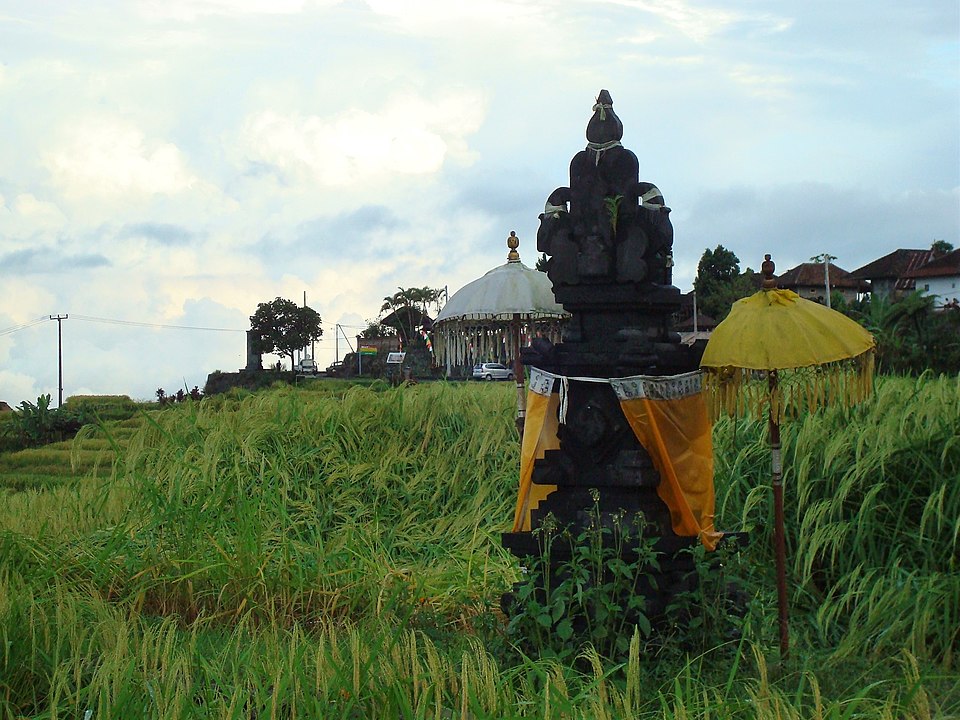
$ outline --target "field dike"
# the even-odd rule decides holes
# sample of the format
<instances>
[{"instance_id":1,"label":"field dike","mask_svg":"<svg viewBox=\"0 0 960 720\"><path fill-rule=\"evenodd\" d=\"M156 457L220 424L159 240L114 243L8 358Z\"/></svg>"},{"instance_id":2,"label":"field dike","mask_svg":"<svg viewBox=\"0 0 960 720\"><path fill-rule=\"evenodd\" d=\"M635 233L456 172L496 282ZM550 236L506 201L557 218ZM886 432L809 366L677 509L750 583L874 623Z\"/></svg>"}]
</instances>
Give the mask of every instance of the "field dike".
<instances>
[{"instance_id":1,"label":"field dike","mask_svg":"<svg viewBox=\"0 0 960 720\"><path fill-rule=\"evenodd\" d=\"M946 718L960 713L956 656L960 623L960 576L957 565L960 530L960 380L927 378L880 380L875 398L852 411L830 410L784 423L787 526L794 659L784 666L777 663L768 456L761 422L721 420L715 428L718 527L751 531L752 543L733 563L742 589L752 599L739 638L692 654L676 648L654 649L635 634L627 659L613 665L585 646L574 664L519 653L496 608L499 595L519 577L517 563L499 548L499 534L512 519L518 458L510 387L496 384L430 384L397 388L332 385L223 396L143 414L133 435L106 442L115 449L112 470L51 487L7 494L0 507L0 717L128 718L381 717L445 718L518 717L569 718ZM82 430L73 447L104 440L103 430Z\"/></svg>"}]
</instances>

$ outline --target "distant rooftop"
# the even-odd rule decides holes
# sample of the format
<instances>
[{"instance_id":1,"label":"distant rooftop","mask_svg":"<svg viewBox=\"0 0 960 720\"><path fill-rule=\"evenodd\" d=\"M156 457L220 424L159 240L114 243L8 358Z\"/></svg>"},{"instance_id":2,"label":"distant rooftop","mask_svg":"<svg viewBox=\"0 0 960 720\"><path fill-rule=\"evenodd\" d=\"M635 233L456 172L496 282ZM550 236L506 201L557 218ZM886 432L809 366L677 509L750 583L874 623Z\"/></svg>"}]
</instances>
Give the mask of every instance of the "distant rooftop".
<instances>
[{"instance_id":1,"label":"distant rooftop","mask_svg":"<svg viewBox=\"0 0 960 720\"><path fill-rule=\"evenodd\" d=\"M825 281L823 264L810 262L801 264L776 277L777 283L781 288L823 286ZM861 279L853 277L850 273L839 266L831 264L829 268L830 286L840 288L848 288L860 291L866 289L866 285Z\"/></svg>"},{"instance_id":2,"label":"distant rooftop","mask_svg":"<svg viewBox=\"0 0 960 720\"><path fill-rule=\"evenodd\" d=\"M932 260L926 264L906 274L907 278L927 278L932 277L955 276L960 275L960 249L958 249Z\"/></svg>"},{"instance_id":3,"label":"distant rooftop","mask_svg":"<svg viewBox=\"0 0 960 720\"><path fill-rule=\"evenodd\" d=\"M934 257L933 249L898 249L872 262L857 269L850 274L857 278L868 280L883 280L896 281L895 290L907 293L915 288L915 282L911 277L911 273L928 264Z\"/></svg>"}]
</instances>

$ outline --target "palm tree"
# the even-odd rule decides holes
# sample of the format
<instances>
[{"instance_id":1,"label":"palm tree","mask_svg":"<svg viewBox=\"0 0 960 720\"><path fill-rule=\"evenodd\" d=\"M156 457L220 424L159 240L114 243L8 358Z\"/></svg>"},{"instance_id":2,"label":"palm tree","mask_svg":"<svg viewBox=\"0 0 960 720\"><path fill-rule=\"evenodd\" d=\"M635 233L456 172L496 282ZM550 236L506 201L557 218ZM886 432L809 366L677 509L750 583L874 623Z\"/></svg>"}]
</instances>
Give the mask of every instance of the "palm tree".
<instances>
[{"instance_id":1,"label":"palm tree","mask_svg":"<svg viewBox=\"0 0 960 720\"><path fill-rule=\"evenodd\" d=\"M392 295L384 297L384 302L381 307L381 313L388 313L381 322L397 329L405 345L418 336L417 329L423 322L425 317L429 318L427 310L430 303L436 303L443 291L424 286L408 288L398 287L398 291Z\"/></svg>"},{"instance_id":2,"label":"palm tree","mask_svg":"<svg viewBox=\"0 0 960 720\"><path fill-rule=\"evenodd\" d=\"M931 366L932 354L937 354L940 338L936 338L935 326L934 297L914 292L895 301L882 297L871 298L859 312L851 314L874 335L877 342L878 371L891 372L903 372L916 374Z\"/></svg>"}]
</instances>

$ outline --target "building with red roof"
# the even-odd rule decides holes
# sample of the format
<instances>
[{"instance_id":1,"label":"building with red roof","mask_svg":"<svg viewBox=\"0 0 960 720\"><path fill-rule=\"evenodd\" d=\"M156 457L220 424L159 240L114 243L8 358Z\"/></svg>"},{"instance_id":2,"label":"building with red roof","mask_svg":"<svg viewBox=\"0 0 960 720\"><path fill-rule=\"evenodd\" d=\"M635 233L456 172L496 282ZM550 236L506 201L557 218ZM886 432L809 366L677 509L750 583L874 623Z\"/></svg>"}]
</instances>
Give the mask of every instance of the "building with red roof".
<instances>
[{"instance_id":1,"label":"building with red roof","mask_svg":"<svg viewBox=\"0 0 960 720\"><path fill-rule=\"evenodd\" d=\"M855 270L850 274L855 278L870 282L873 297L887 297L894 299L913 292L916 288L915 278L909 274L923 267L936 258L935 250L929 249L898 249Z\"/></svg>"},{"instance_id":2,"label":"building with red roof","mask_svg":"<svg viewBox=\"0 0 960 720\"><path fill-rule=\"evenodd\" d=\"M807 262L794 267L776 277L778 287L791 290L804 298L825 303L827 280L823 263ZM846 303L851 303L858 299L859 295L870 291L870 285L866 281L855 278L851 273L836 265L829 264L829 283L831 292L839 292Z\"/></svg>"},{"instance_id":3,"label":"building with red roof","mask_svg":"<svg viewBox=\"0 0 960 720\"><path fill-rule=\"evenodd\" d=\"M906 274L905 277L915 282L916 289L927 295L935 296L937 304L942 307L956 307L960 302L960 248L941 256Z\"/></svg>"}]
</instances>

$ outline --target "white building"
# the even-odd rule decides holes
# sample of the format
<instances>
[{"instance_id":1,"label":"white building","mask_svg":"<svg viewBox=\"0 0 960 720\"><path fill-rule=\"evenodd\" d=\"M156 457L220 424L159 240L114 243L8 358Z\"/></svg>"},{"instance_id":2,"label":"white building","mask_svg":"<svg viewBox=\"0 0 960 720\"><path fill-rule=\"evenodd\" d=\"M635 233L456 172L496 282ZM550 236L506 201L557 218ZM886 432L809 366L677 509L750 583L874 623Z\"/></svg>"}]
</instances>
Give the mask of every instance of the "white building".
<instances>
[{"instance_id":1,"label":"white building","mask_svg":"<svg viewBox=\"0 0 960 720\"><path fill-rule=\"evenodd\" d=\"M906 276L915 280L917 290L931 296L935 296L937 306L942 307L949 305L954 306L960 303L960 248L944 255L911 272Z\"/></svg>"}]
</instances>

